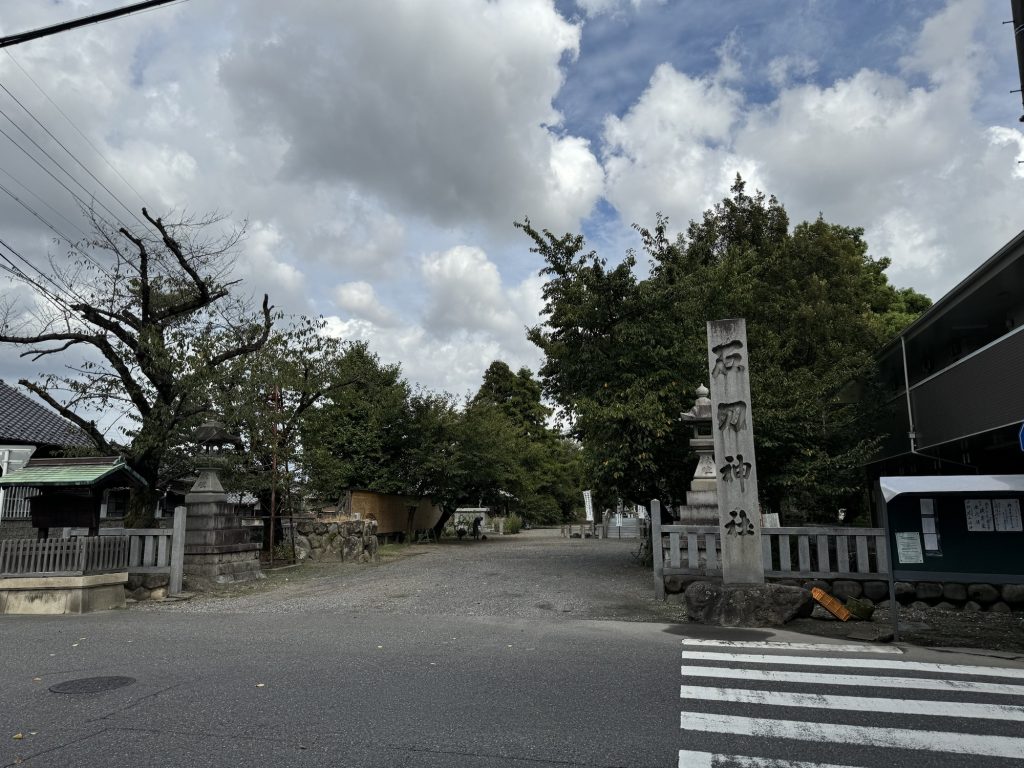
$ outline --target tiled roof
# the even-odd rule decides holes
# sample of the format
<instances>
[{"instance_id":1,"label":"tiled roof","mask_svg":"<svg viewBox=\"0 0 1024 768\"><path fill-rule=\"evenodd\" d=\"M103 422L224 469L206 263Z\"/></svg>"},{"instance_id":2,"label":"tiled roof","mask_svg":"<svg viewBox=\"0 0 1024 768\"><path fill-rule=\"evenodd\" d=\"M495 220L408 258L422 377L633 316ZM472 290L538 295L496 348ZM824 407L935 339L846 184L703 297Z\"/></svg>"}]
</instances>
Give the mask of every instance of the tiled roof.
<instances>
[{"instance_id":1,"label":"tiled roof","mask_svg":"<svg viewBox=\"0 0 1024 768\"><path fill-rule=\"evenodd\" d=\"M79 428L44 406L27 397L0 380L0 443L27 443L39 445L68 446L88 446L92 443Z\"/></svg>"},{"instance_id":2,"label":"tiled roof","mask_svg":"<svg viewBox=\"0 0 1024 768\"><path fill-rule=\"evenodd\" d=\"M119 473L123 475L126 482L143 486L147 483L118 457L97 457L93 458L37 459L31 460L23 467L0 479L0 486L20 486L35 487L58 486L90 486L111 475Z\"/></svg>"}]
</instances>

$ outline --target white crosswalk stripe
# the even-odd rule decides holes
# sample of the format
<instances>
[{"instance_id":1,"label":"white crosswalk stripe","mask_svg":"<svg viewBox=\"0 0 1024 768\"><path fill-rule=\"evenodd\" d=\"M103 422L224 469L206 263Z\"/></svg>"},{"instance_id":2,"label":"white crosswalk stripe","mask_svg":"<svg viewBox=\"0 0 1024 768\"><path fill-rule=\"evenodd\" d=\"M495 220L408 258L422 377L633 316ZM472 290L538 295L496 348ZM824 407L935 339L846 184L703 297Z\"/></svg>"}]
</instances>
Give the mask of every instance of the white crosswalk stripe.
<instances>
[{"instance_id":1,"label":"white crosswalk stripe","mask_svg":"<svg viewBox=\"0 0 1024 768\"><path fill-rule=\"evenodd\" d=\"M1017 766L1024 757L1024 739L1017 724L1024 721L1024 669L1008 666L960 665L905 661L894 657L903 652L890 646L813 643L749 642L683 639L680 730L686 735L686 748L679 752L678 768L855 768L851 765L798 759L802 756L833 757L827 745L837 745L846 757L865 748L882 748L932 755L943 764L968 764L969 756L1011 760ZM768 754L781 752L796 759L695 750L701 740L726 735L763 743ZM890 698L879 697L877 691L858 696L855 688L901 689ZM798 670L764 668L774 666L842 669L842 675L821 669ZM895 754L888 751L884 767L900 763ZM976 701L979 696L1016 698L1008 700ZM848 689L838 696L827 690L838 686ZM786 690L789 685L803 686L803 690ZM963 695L972 696L974 701L956 700ZM721 681L722 685L709 684L708 680ZM807 692L808 684L819 690Z\"/></svg>"}]
</instances>

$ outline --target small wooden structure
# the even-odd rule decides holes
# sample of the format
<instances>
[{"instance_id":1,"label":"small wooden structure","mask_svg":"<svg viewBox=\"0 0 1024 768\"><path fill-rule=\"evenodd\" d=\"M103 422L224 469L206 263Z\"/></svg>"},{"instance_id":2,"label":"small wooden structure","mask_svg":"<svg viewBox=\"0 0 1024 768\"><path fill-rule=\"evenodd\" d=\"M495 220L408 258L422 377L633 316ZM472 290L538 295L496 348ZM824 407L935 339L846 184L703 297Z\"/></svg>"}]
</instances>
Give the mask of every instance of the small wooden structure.
<instances>
[{"instance_id":1,"label":"small wooden structure","mask_svg":"<svg viewBox=\"0 0 1024 768\"><path fill-rule=\"evenodd\" d=\"M144 487L147 483L119 457L89 457L85 458L63 458L31 459L21 468L0 479L0 486L7 488L36 488L39 494L29 499L32 524L38 531L38 539L47 539L50 529L59 527L86 528L91 536L98 535L101 503L104 491L113 488Z\"/></svg>"},{"instance_id":2,"label":"small wooden structure","mask_svg":"<svg viewBox=\"0 0 1024 768\"><path fill-rule=\"evenodd\" d=\"M109 488L145 485L145 481L118 457L35 459L0 480L0 488L37 488L39 494L30 498L32 523L38 530L38 539L9 540L0 543L0 613L62 614L87 612L125 607L124 585L127 581L131 544L128 536L99 536L99 514L104 490ZM85 528L89 535L70 538L48 538L50 528Z\"/></svg>"}]
</instances>

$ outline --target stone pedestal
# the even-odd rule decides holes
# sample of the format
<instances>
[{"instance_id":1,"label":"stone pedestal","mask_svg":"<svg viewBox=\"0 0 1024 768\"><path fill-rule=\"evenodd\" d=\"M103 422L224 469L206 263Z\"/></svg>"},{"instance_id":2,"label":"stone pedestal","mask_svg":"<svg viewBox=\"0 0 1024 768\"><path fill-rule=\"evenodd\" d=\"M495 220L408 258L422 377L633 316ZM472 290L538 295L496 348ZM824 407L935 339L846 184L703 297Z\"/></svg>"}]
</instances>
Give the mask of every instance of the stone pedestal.
<instances>
[{"instance_id":1,"label":"stone pedestal","mask_svg":"<svg viewBox=\"0 0 1024 768\"><path fill-rule=\"evenodd\" d=\"M225 494L214 469L203 469L198 480L184 500L187 508L183 573L185 588L193 590L201 590L217 585L258 580L264 577L260 568L259 556L260 544L251 540L249 529L242 526L240 516L228 512Z\"/></svg>"},{"instance_id":2,"label":"stone pedestal","mask_svg":"<svg viewBox=\"0 0 1024 768\"><path fill-rule=\"evenodd\" d=\"M29 614L33 615L80 614L126 607L125 587L128 577L127 571L111 573L71 576L39 576L0 578L0 614Z\"/></svg>"}]
</instances>

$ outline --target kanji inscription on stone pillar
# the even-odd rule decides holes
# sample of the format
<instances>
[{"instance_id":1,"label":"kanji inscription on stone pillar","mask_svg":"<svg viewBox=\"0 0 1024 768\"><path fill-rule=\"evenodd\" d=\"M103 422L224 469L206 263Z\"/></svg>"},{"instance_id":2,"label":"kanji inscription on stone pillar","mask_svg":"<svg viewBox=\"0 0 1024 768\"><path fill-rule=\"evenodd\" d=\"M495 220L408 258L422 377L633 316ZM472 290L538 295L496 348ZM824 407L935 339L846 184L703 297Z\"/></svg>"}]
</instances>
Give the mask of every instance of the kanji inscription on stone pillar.
<instances>
[{"instance_id":1,"label":"kanji inscription on stone pillar","mask_svg":"<svg viewBox=\"0 0 1024 768\"><path fill-rule=\"evenodd\" d=\"M764 583L761 537L761 524L758 502L757 467L755 456L749 380L749 364L745 319L729 319L707 322L711 399L722 554L723 580L724 584Z\"/></svg>"}]
</instances>

